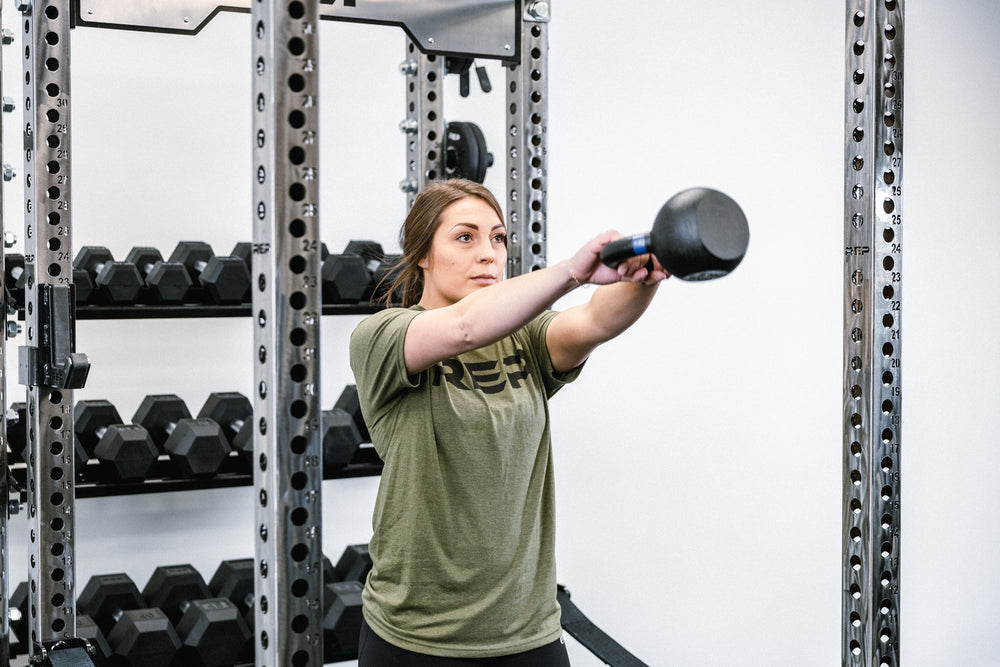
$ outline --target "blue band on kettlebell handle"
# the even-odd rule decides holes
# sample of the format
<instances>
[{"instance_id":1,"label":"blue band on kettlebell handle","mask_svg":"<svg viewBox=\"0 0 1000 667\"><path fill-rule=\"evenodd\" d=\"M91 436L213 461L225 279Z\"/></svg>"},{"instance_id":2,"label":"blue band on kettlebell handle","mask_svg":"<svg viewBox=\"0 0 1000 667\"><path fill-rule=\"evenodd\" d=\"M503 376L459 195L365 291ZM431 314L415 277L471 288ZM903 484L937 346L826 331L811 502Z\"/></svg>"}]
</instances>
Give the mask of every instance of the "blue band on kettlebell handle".
<instances>
[{"instance_id":1,"label":"blue band on kettlebell handle","mask_svg":"<svg viewBox=\"0 0 1000 667\"><path fill-rule=\"evenodd\" d=\"M632 247L634 255L640 255L647 254L648 252L645 242L645 234L637 234L632 237Z\"/></svg>"}]
</instances>

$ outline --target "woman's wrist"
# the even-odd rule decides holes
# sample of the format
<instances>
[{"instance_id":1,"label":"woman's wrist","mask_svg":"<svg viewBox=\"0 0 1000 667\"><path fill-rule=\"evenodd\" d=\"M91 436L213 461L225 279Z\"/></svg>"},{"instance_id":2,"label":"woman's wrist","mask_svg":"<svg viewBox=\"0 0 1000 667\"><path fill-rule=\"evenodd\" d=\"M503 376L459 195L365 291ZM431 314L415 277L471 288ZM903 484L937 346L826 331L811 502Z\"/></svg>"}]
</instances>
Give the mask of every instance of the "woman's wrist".
<instances>
[{"instance_id":1,"label":"woman's wrist","mask_svg":"<svg viewBox=\"0 0 1000 667\"><path fill-rule=\"evenodd\" d=\"M572 282L571 287L575 288L578 287L586 287L589 283L582 282L576 275L573 269L571 261L566 261L565 263L568 275Z\"/></svg>"}]
</instances>

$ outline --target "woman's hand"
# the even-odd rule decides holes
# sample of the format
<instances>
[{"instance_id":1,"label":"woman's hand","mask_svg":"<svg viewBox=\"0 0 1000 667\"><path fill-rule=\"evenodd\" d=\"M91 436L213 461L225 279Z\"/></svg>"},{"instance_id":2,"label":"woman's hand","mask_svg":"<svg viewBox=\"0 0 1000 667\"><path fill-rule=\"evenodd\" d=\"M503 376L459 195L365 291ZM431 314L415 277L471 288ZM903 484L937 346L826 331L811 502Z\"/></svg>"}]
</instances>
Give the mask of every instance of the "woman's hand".
<instances>
[{"instance_id":1,"label":"woman's hand","mask_svg":"<svg viewBox=\"0 0 1000 667\"><path fill-rule=\"evenodd\" d=\"M651 253L632 257L622 262L616 267L609 267L600 261L600 252L605 245L622 237L617 231L609 230L591 240L576 253L569 261L568 266L571 278L581 284L586 283L602 285L620 282L642 282L648 285L653 285L667 278L670 274L663 268Z\"/></svg>"}]
</instances>

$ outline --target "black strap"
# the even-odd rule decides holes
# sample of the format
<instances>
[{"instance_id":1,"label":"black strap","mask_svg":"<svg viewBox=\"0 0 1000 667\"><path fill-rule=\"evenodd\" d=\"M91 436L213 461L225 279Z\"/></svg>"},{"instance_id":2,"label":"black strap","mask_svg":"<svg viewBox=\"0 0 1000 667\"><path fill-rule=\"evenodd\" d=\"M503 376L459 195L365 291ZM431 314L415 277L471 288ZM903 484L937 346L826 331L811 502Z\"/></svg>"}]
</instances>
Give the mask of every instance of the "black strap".
<instances>
[{"instance_id":1,"label":"black strap","mask_svg":"<svg viewBox=\"0 0 1000 667\"><path fill-rule=\"evenodd\" d=\"M570 593L564 586L558 585L557 598L561 606L561 625L567 632L606 664L612 667L649 667L630 653L588 619L570 599Z\"/></svg>"}]
</instances>

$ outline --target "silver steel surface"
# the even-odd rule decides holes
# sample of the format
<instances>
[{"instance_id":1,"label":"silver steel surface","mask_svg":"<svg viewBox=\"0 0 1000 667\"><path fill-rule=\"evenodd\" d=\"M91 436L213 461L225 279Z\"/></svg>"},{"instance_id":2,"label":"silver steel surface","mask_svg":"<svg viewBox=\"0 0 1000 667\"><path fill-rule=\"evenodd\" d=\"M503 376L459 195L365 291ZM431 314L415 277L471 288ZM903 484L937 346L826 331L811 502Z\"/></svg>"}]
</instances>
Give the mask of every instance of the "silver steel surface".
<instances>
[{"instance_id":1,"label":"silver steel surface","mask_svg":"<svg viewBox=\"0 0 1000 667\"><path fill-rule=\"evenodd\" d=\"M0 505L0 615L0 665L8 665L10 656L9 594L8 533L8 521L10 517L10 490L8 484L7 432L6 357L6 340L7 336L5 331L0 337L0 414L0 474ZM13 102L8 106L8 98L3 95L3 59L0 53L0 97L3 107L0 117L0 164L3 160L4 113L13 111ZM0 239L7 239L4 215L3 181L0 181ZM5 273L5 264L6 246L0 252L0 294L6 294ZM9 44L4 33L2 40L3 45ZM5 308L2 313L5 322L8 315ZM3 9L3 0L0 0L0 15Z\"/></svg>"},{"instance_id":2,"label":"silver steel surface","mask_svg":"<svg viewBox=\"0 0 1000 667\"><path fill-rule=\"evenodd\" d=\"M541 3L546 5L544 15L539 19L527 10L523 18L520 40L520 62L505 68L507 76L507 144L505 148L507 172L507 206L509 245L507 273L509 277L544 267L547 260L547 159L548 27L549 3Z\"/></svg>"},{"instance_id":3,"label":"silver steel surface","mask_svg":"<svg viewBox=\"0 0 1000 667\"><path fill-rule=\"evenodd\" d=\"M22 18L24 125L25 263L28 279L25 288L25 331L27 348L38 347L39 289L41 285L67 286L72 280L70 133L70 83L69 68L71 9L69 0L35 1ZM48 642L76 636L75 600L73 391L40 386L27 387L28 514L30 541L29 586L30 590L29 643L33 657L36 642Z\"/></svg>"},{"instance_id":4,"label":"silver steel surface","mask_svg":"<svg viewBox=\"0 0 1000 667\"><path fill-rule=\"evenodd\" d=\"M254 412L255 520L255 650L257 667L319 666L323 664L323 637L321 508L322 452L320 437L320 292L318 96L318 0L264 1L254 3L252 25L254 203L253 290L255 383Z\"/></svg>"},{"instance_id":5,"label":"silver steel surface","mask_svg":"<svg viewBox=\"0 0 1000 667\"><path fill-rule=\"evenodd\" d=\"M842 665L854 667L897 667L899 663L900 563L901 325L903 98L903 0L848 0L846 18L845 256L844 327L844 450Z\"/></svg>"},{"instance_id":6,"label":"silver steel surface","mask_svg":"<svg viewBox=\"0 0 1000 667\"><path fill-rule=\"evenodd\" d=\"M468 54L491 58L509 59L515 56L517 21L516 11L517 3L512 0L341 0L322 3L320 11L323 19L363 22L402 26L419 47L426 51ZM84 26L190 33L196 33L220 11L250 11L250 0L232 0L226 3L215 0L162 0L154 2L131 0L79 0L79 25Z\"/></svg>"},{"instance_id":7,"label":"silver steel surface","mask_svg":"<svg viewBox=\"0 0 1000 667\"><path fill-rule=\"evenodd\" d=\"M423 54L412 40L406 39L405 58L399 69L405 77L406 93L406 117L400 124L406 143L406 173L399 187L406 193L406 211L411 208L417 195L430 182L441 178L444 172L445 153L444 148L446 123L443 114L443 103L444 57Z\"/></svg>"}]
</instances>

